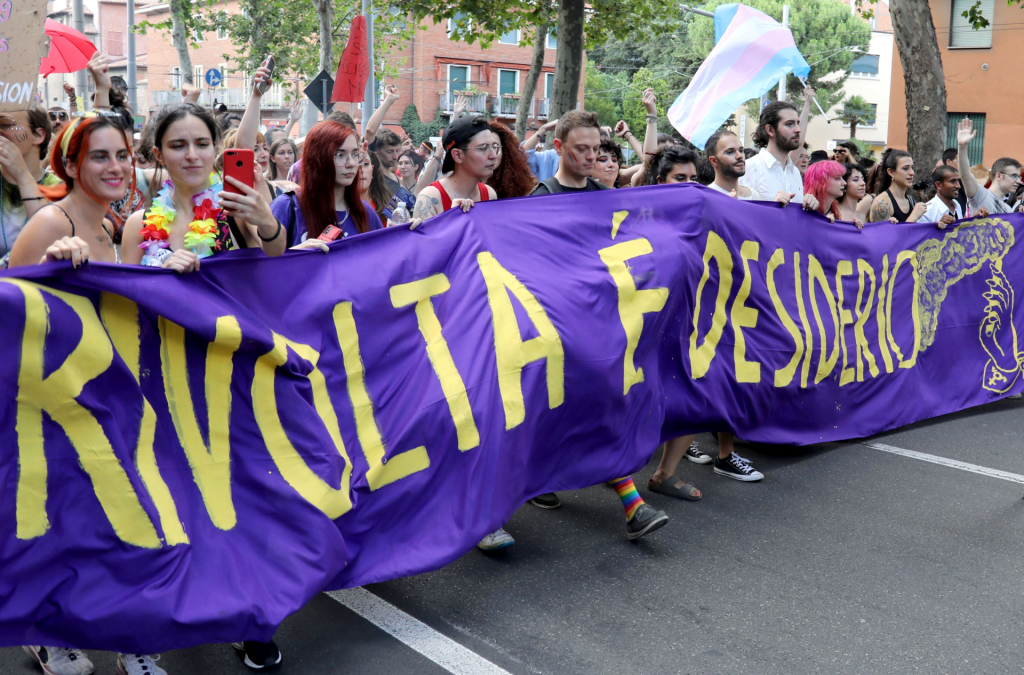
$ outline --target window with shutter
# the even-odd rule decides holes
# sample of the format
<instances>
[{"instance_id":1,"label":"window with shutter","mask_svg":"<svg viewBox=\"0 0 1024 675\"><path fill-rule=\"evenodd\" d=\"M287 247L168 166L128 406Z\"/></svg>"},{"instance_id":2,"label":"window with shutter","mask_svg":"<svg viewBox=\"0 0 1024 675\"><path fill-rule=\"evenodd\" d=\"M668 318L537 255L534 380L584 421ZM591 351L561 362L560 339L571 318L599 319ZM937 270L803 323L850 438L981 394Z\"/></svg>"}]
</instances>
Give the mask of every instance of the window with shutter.
<instances>
[{"instance_id":1,"label":"window with shutter","mask_svg":"<svg viewBox=\"0 0 1024 675\"><path fill-rule=\"evenodd\" d=\"M969 165L983 164L985 127L986 117L985 113L975 113L947 112L947 147L957 148L957 127L960 121L966 118L971 120L976 134L974 140L969 144L968 149Z\"/></svg>"},{"instance_id":2,"label":"window with shutter","mask_svg":"<svg viewBox=\"0 0 1024 675\"><path fill-rule=\"evenodd\" d=\"M953 0L950 34L950 48L992 48L992 24L994 20L994 0ZM980 13L990 22L988 27L978 30L974 29L968 19L962 15L977 3Z\"/></svg>"}]
</instances>

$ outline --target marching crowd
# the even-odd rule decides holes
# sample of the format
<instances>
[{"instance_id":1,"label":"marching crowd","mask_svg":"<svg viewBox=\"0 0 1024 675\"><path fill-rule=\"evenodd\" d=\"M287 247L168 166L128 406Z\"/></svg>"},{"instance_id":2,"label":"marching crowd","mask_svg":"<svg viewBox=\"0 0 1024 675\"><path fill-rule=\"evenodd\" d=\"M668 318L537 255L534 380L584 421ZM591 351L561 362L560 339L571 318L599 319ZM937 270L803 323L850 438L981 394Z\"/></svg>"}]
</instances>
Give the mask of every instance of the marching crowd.
<instances>
[{"instance_id":1,"label":"marching crowd","mask_svg":"<svg viewBox=\"0 0 1024 675\"><path fill-rule=\"evenodd\" d=\"M73 116L59 107L0 114L0 220L4 268L67 260L77 268L89 261L166 267L182 274L199 270L203 259L232 249L257 248L274 257L290 249L313 248L328 252L327 242L411 220L411 227L455 207L467 212L476 202L517 197L696 182L737 199L799 204L841 226L863 227L866 222L931 222L942 228L959 219L1022 210L1021 163L1004 157L988 168L968 165L968 147L975 134L968 119L959 124L956 147L946 151L927 179L916 183L914 158L901 149L887 149L879 161L860 156L856 143L840 143L831 156L802 142L813 92L807 91L802 111L787 102L771 102L762 111L750 150L734 132L720 129L699 152L658 131L657 101L652 89L643 93L648 121L642 141L621 121L613 128L601 127L594 112L573 111L547 123L522 144L505 125L456 110L439 143L417 146L381 124L399 94L392 86L361 134L349 114L335 110L297 143L288 135L298 118L297 105L285 130L259 130L260 88L255 85L245 114L215 113L196 105L198 90L185 88L185 102L166 106L152 116L136 139L133 115L120 93L112 90L106 59L98 53L88 65L97 85L91 111ZM717 432L718 453L712 458L689 435L665 443L659 465L647 486L650 491L686 500L701 500L701 492L675 475L681 459L712 466L716 474L742 481L760 481L764 476L734 451L732 434ZM623 504L628 538L640 538L667 524L668 516L645 503L629 475L610 482ZM88 675L94 668L81 650L44 646L26 646L47 674ZM249 668L260 669L281 663L281 652L274 643L247 642L234 644ZM156 655L118 654L117 668L120 675L165 675ZM253 184L223 173L224 150L253 149ZM478 543L481 550L492 551L515 544L512 536L501 528ZM529 503L546 510L561 506L558 494L537 495ZM642 161L627 167L617 138L623 140ZM269 84L271 72L260 67L253 81Z\"/></svg>"}]
</instances>

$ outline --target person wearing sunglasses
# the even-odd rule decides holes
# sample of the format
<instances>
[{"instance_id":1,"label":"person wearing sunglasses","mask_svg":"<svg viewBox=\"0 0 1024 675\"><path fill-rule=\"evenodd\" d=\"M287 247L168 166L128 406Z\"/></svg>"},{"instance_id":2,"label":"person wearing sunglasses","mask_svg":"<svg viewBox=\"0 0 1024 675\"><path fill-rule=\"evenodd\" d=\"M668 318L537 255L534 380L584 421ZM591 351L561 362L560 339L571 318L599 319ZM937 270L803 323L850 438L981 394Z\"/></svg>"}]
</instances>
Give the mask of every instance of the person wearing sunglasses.
<instances>
[{"instance_id":1,"label":"person wearing sunglasses","mask_svg":"<svg viewBox=\"0 0 1024 675\"><path fill-rule=\"evenodd\" d=\"M68 122L70 118L69 114L64 108L57 106L49 108L48 115L50 120L53 136L55 137L60 134L64 127Z\"/></svg>"}]
</instances>

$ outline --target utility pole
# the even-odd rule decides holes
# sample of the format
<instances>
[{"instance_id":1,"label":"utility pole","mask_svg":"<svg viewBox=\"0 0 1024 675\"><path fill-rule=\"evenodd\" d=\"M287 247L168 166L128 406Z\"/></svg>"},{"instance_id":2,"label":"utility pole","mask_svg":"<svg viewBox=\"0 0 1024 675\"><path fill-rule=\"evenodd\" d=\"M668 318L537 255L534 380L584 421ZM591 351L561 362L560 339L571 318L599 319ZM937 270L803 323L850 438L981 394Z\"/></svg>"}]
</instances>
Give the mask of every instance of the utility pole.
<instances>
[{"instance_id":1,"label":"utility pole","mask_svg":"<svg viewBox=\"0 0 1024 675\"><path fill-rule=\"evenodd\" d=\"M85 33L83 0L72 0L72 14L73 28L83 34ZM87 101L86 71L83 69L75 73L75 79L76 93L82 96L83 100Z\"/></svg>"},{"instance_id":2,"label":"utility pole","mask_svg":"<svg viewBox=\"0 0 1024 675\"><path fill-rule=\"evenodd\" d=\"M362 133L365 136L369 119L376 107L376 88L374 64L374 38L373 13L369 0L362 0L362 12L366 18L367 30L367 51L369 67L369 74L365 90L362 111L362 123L361 127Z\"/></svg>"},{"instance_id":3,"label":"utility pole","mask_svg":"<svg viewBox=\"0 0 1024 675\"><path fill-rule=\"evenodd\" d=\"M134 29L135 23L135 5L134 0L127 0L127 79L129 102L131 108L135 114L139 114L137 92L137 77L136 46Z\"/></svg>"}]
</instances>

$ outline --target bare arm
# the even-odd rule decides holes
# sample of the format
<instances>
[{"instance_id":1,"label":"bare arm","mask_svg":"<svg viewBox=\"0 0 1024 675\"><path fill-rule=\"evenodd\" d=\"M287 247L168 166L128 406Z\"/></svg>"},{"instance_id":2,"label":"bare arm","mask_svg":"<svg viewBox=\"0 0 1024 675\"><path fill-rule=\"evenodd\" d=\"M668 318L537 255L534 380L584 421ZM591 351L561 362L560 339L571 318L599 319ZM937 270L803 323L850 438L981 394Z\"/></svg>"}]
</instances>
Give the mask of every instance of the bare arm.
<instances>
[{"instance_id":1,"label":"bare arm","mask_svg":"<svg viewBox=\"0 0 1024 675\"><path fill-rule=\"evenodd\" d=\"M619 174L620 179L630 179L631 184L632 183L631 179L638 173L641 173L643 168L644 168L642 164L638 164L631 166L620 169Z\"/></svg>"},{"instance_id":2,"label":"bare arm","mask_svg":"<svg viewBox=\"0 0 1024 675\"><path fill-rule=\"evenodd\" d=\"M254 149L257 142L257 135L260 119L260 104L262 96L257 86L260 82L265 82L268 88L271 82L270 70L262 66L256 69L253 80L253 86L250 99L238 128L235 143L236 148Z\"/></svg>"},{"instance_id":3,"label":"bare arm","mask_svg":"<svg viewBox=\"0 0 1024 675\"><path fill-rule=\"evenodd\" d=\"M541 126L534 135L527 139L521 146L524 152L530 150L535 149L541 142L541 138L556 126L558 120L556 119L548 122Z\"/></svg>"},{"instance_id":4,"label":"bare arm","mask_svg":"<svg viewBox=\"0 0 1024 675\"><path fill-rule=\"evenodd\" d=\"M639 156L643 156L643 146L631 131L624 120L620 120L617 124L614 130L615 135L620 138L624 138L630 146L633 151Z\"/></svg>"},{"instance_id":5,"label":"bare arm","mask_svg":"<svg viewBox=\"0 0 1024 675\"><path fill-rule=\"evenodd\" d=\"M420 176L414 188L414 194L418 195L428 186L435 181L440 171L444 154L443 147L438 143L435 151L428 160L421 171Z\"/></svg>"},{"instance_id":6,"label":"bare arm","mask_svg":"<svg viewBox=\"0 0 1024 675\"><path fill-rule=\"evenodd\" d=\"M290 111L289 120L284 129L284 137L288 138L293 128L301 117L302 111L302 99L297 99L290 105Z\"/></svg>"},{"instance_id":7,"label":"bare arm","mask_svg":"<svg viewBox=\"0 0 1024 675\"><path fill-rule=\"evenodd\" d=\"M388 85L385 89L385 97L379 108L373 113L367 122L366 128L364 131L364 139L371 143L375 140L376 134L384 120L390 107L399 99L399 93L396 85Z\"/></svg>"},{"instance_id":8,"label":"bare arm","mask_svg":"<svg viewBox=\"0 0 1024 675\"><path fill-rule=\"evenodd\" d=\"M887 221L893 214L893 210L887 195L883 194L876 197L872 205L870 213L870 222L880 222Z\"/></svg>"},{"instance_id":9,"label":"bare arm","mask_svg":"<svg viewBox=\"0 0 1024 675\"><path fill-rule=\"evenodd\" d=\"M957 139L958 145L958 162L961 181L966 194L969 199L974 199L980 187L978 181L970 171L969 144L975 137L976 133L973 129L973 122L965 117L958 125Z\"/></svg>"},{"instance_id":10,"label":"bare arm","mask_svg":"<svg viewBox=\"0 0 1024 675\"><path fill-rule=\"evenodd\" d=\"M658 149L658 143L657 138L658 134L657 127L657 103L655 94L653 88L648 88L643 93L643 103L647 111L647 122L644 142L642 148L642 153L644 164L648 163L650 157L656 153Z\"/></svg>"},{"instance_id":11,"label":"bare arm","mask_svg":"<svg viewBox=\"0 0 1024 675\"><path fill-rule=\"evenodd\" d=\"M12 246L9 264L11 268L38 264L44 261L45 255L48 247L55 242L63 238L72 236L72 228L67 219L56 209L46 209L30 219ZM78 267L84 260L88 260L88 246L84 251L84 258L77 259L75 266Z\"/></svg>"},{"instance_id":12,"label":"bare arm","mask_svg":"<svg viewBox=\"0 0 1024 675\"><path fill-rule=\"evenodd\" d=\"M94 109L106 109L110 107L109 93L111 88L111 79L109 73L109 67L105 55L99 51L95 51L87 66L94 79L96 88L94 101L93 105Z\"/></svg>"}]
</instances>

